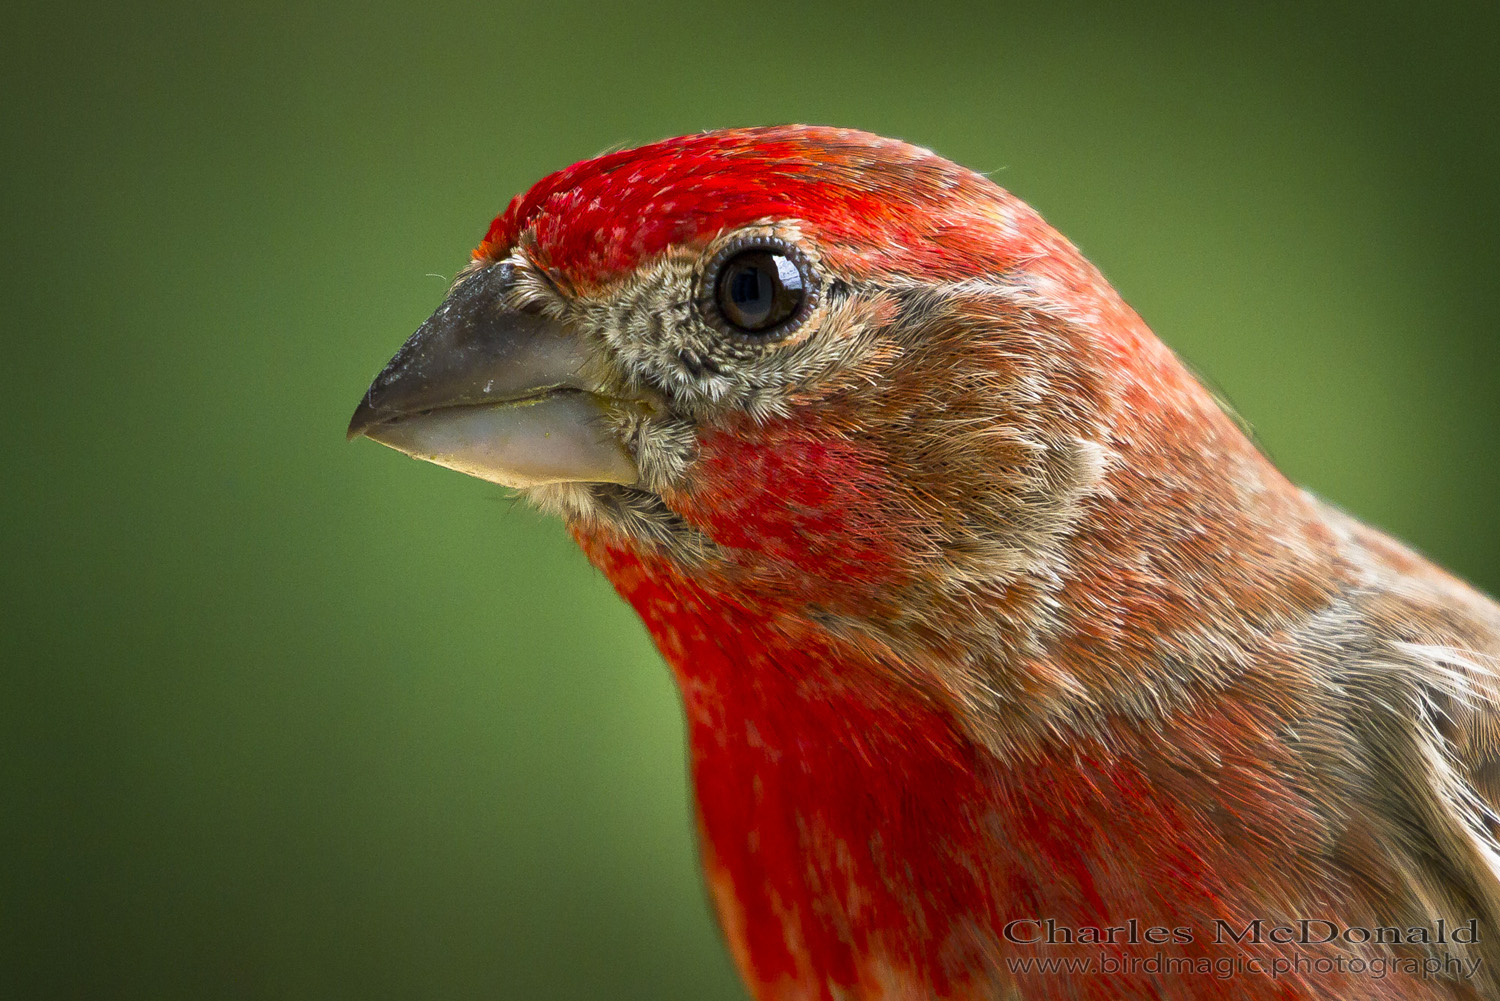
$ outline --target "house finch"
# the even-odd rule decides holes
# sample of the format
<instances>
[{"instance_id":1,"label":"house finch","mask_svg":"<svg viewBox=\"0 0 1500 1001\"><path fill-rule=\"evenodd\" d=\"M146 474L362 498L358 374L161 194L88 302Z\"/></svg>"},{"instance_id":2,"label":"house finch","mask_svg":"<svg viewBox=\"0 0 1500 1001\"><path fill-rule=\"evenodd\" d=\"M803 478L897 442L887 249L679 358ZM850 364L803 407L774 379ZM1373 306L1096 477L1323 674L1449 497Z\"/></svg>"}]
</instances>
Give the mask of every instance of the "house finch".
<instances>
[{"instance_id":1,"label":"house finch","mask_svg":"<svg viewBox=\"0 0 1500 1001\"><path fill-rule=\"evenodd\" d=\"M1500 607L1397 543L1289 484L1076 249L1028 207L984 177L905 143L838 128L778 127L704 133L603 156L546 177L498 216L446 300L373 382L348 432L510 487L562 518L587 555L639 613L681 686L705 873L729 946L756 999L1247 998L1495 998L1500 947L1500 720L1496 711Z\"/></svg>"}]
</instances>

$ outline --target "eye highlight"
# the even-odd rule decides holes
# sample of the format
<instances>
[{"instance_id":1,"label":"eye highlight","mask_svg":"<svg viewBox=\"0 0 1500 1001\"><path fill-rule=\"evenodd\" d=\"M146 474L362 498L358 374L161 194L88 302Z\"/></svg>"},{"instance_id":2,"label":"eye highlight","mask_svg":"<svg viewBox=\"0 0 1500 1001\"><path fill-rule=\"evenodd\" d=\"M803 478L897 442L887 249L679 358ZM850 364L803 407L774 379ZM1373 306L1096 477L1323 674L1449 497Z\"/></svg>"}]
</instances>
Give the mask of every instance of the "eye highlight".
<instances>
[{"instance_id":1,"label":"eye highlight","mask_svg":"<svg viewBox=\"0 0 1500 1001\"><path fill-rule=\"evenodd\" d=\"M782 240L767 237L737 240L723 248L715 255L705 273L704 289L709 293L701 305L709 321L724 331L753 337L759 340L784 337L799 326L816 302L817 290L806 258L796 247Z\"/></svg>"}]
</instances>

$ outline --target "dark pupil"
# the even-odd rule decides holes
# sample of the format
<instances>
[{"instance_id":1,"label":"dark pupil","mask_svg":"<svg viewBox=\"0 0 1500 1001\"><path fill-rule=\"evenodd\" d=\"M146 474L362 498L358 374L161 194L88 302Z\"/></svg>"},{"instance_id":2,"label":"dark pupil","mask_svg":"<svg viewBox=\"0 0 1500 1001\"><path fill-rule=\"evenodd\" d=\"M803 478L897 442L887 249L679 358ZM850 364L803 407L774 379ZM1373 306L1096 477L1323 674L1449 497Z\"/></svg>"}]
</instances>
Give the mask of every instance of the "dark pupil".
<instances>
[{"instance_id":1,"label":"dark pupil","mask_svg":"<svg viewBox=\"0 0 1500 1001\"><path fill-rule=\"evenodd\" d=\"M724 267L718 283L718 299L723 316L734 326L749 332L763 331L782 322L794 314L803 301L804 293L802 276L793 261L784 256L764 251L747 251L731 259Z\"/></svg>"}]
</instances>

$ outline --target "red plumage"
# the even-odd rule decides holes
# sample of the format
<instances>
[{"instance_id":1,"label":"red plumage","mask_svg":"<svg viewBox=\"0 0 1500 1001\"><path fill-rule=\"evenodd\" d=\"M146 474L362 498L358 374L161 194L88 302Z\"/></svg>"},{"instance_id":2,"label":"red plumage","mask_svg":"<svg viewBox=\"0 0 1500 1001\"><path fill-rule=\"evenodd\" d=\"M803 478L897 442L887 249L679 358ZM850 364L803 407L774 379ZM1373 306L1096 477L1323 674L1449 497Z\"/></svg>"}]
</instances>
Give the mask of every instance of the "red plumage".
<instances>
[{"instance_id":1,"label":"red plumage","mask_svg":"<svg viewBox=\"0 0 1500 1001\"><path fill-rule=\"evenodd\" d=\"M668 249L694 245L721 231L765 219L794 218L829 237L825 250L861 270L961 279L1010 263L1024 263L1046 254L1075 259L1073 249L1030 208L979 176L905 143L842 130L772 129L700 134L609 154L553 173L516 198L491 225L475 256L479 259L503 257L519 239L560 274L587 287L620 277ZM1079 265L1092 276L1092 269L1076 258L1067 269Z\"/></svg>"},{"instance_id":2,"label":"red plumage","mask_svg":"<svg viewBox=\"0 0 1500 1001\"><path fill-rule=\"evenodd\" d=\"M1025 205L981 176L907 144L843 130L788 127L706 133L603 156L552 175L512 202L475 252L474 275L507 268L497 306L543 316L591 346L587 385L639 474L632 482L558 478L527 487L532 500L565 516L578 543L642 617L682 688L707 879L733 952L757 999L1490 997L1500 901L1496 831L1498 608L1451 577L1287 483L1079 252ZM725 335L712 259L733 238L803 253L822 297L773 337ZM1450 928L1474 920L1481 943L1226 941L1256 918L1271 926ZM1476 966L1435 975L1421 964L1453 957ZM1051 921L1075 941L1037 942ZM1064 958L1090 964L1088 971L1038 967Z\"/></svg>"}]
</instances>

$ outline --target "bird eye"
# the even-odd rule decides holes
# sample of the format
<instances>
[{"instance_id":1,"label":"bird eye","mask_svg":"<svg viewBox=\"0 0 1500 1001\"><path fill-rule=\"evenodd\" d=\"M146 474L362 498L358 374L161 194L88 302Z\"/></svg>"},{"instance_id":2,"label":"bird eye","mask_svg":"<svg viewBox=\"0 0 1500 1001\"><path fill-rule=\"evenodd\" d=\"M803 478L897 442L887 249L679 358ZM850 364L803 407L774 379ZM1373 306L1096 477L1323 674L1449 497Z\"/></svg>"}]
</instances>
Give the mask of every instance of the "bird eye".
<instances>
[{"instance_id":1,"label":"bird eye","mask_svg":"<svg viewBox=\"0 0 1500 1001\"><path fill-rule=\"evenodd\" d=\"M773 240L757 240L749 244L732 245L724 249L710 267L708 277L720 325L730 330L763 338L789 332L812 305L815 289L809 280L805 259L792 247Z\"/></svg>"}]
</instances>

